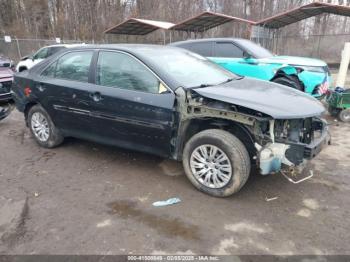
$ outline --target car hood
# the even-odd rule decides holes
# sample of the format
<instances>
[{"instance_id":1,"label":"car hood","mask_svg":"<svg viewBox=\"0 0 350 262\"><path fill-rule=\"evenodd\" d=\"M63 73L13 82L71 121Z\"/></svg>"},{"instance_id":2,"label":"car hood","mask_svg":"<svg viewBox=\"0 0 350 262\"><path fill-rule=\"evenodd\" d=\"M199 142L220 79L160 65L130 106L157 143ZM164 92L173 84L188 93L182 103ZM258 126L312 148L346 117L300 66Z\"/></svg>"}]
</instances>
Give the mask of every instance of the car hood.
<instances>
[{"instance_id":1,"label":"car hood","mask_svg":"<svg viewBox=\"0 0 350 262\"><path fill-rule=\"evenodd\" d=\"M275 63L292 65L307 66L312 66L323 67L328 65L324 62L324 61L316 59L310 58L301 57L291 56L276 56L272 57L260 59L258 59L262 62L269 63Z\"/></svg>"},{"instance_id":2,"label":"car hood","mask_svg":"<svg viewBox=\"0 0 350 262\"><path fill-rule=\"evenodd\" d=\"M0 79L3 78L12 78L13 76L13 71L9 68L4 68L0 67Z\"/></svg>"},{"instance_id":3,"label":"car hood","mask_svg":"<svg viewBox=\"0 0 350 262\"><path fill-rule=\"evenodd\" d=\"M228 83L220 85L202 88L192 89L201 96L240 106L251 109L269 115L276 119L293 119L310 117L315 116L319 116L323 113L325 109L321 103L313 97L302 92L285 86L265 81L248 78L244 78L240 80L234 80Z\"/></svg>"}]
</instances>

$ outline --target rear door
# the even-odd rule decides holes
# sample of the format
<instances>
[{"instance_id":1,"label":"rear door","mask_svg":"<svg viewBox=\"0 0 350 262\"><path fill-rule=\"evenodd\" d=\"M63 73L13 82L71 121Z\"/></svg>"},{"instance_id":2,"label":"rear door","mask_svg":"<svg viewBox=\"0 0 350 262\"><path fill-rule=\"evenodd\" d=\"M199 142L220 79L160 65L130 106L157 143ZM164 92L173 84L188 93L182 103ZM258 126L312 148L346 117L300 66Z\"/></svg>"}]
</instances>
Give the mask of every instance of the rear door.
<instances>
[{"instance_id":1,"label":"rear door","mask_svg":"<svg viewBox=\"0 0 350 262\"><path fill-rule=\"evenodd\" d=\"M49 113L55 124L67 134L72 134L79 136L82 132L86 132L89 127L90 116L89 115L89 104L90 100L86 101L81 100L78 102L77 97L81 95L94 86L90 81L91 75L90 71L91 69L90 65L94 54L93 50L80 51L68 52L47 67L41 74L34 85L35 93L45 108Z\"/></svg>"},{"instance_id":2,"label":"rear door","mask_svg":"<svg viewBox=\"0 0 350 262\"><path fill-rule=\"evenodd\" d=\"M127 53L116 51L100 51L96 63L95 84L94 88L90 88L89 92L80 97L78 103L90 100L91 119L94 131L102 142L107 140L110 143L125 147L153 153L165 156L170 154L170 150L172 129L174 120L174 107L175 95L152 71L139 60L133 56Z\"/></svg>"}]
</instances>

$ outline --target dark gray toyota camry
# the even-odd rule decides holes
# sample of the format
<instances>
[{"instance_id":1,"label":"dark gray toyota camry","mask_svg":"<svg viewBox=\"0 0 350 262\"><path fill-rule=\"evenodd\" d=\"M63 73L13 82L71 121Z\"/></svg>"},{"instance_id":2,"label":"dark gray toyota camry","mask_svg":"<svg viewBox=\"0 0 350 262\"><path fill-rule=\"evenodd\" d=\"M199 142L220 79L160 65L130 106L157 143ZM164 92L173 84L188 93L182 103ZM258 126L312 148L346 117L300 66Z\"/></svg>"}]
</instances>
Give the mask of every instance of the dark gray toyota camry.
<instances>
[{"instance_id":1,"label":"dark gray toyota camry","mask_svg":"<svg viewBox=\"0 0 350 262\"><path fill-rule=\"evenodd\" d=\"M53 148L62 143L65 137L70 136L125 148L151 153L183 162L184 171L191 182L197 189L214 196L221 197L229 196L240 190L247 180L252 168L258 168L261 174L281 173L286 176L300 172L307 162L321 151L322 147L328 140L328 130L326 122L319 117L325 109L317 100L299 91L276 84L237 76L202 57L189 51L167 46L145 45L102 45L100 46L86 46L65 50L40 63L29 70L15 75L13 93L18 110L24 113L27 124L38 144L44 147Z\"/></svg>"}]
</instances>

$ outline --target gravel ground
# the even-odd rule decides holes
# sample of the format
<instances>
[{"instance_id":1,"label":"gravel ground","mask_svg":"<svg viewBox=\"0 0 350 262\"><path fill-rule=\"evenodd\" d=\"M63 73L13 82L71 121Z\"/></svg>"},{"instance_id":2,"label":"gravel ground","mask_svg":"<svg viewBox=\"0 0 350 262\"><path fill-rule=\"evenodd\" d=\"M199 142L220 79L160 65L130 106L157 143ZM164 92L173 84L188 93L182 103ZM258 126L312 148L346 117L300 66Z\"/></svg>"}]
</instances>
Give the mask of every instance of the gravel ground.
<instances>
[{"instance_id":1,"label":"gravel ground","mask_svg":"<svg viewBox=\"0 0 350 262\"><path fill-rule=\"evenodd\" d=\"M312 179L297 185L292 184L280 175L261 176L252 173L246 186L235 196L224 199L213 198L195 190L186 178L180 164L149 155L100 145L76 139L67 139L62 146L51 150L40 148L31 137L21 114L15 111L10 117L0 122L0 198L4 200L19 201L27 199L27 208L15 239L0 242L0 254L192 254L350 254L350 222L349 218L350 194L350 140L349 135L350 125L331 121L333 141L312 163L315 175ZM152 202L166 199L178 196L183 202L173 206L157 208L152 206ZM278 198L269 202L265 198Z\"/></svg>"}]
</instances>

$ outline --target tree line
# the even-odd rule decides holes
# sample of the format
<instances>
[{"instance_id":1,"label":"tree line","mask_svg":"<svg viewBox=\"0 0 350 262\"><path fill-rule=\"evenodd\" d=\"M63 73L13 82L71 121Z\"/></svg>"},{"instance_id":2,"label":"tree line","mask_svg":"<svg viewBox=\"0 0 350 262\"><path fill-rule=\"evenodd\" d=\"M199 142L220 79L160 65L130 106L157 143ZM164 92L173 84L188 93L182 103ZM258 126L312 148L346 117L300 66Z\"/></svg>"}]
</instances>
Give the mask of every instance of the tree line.
<instances>
[{"instance_id":1,"label":"tree line","mask_svg":"<svg viewBox=\"0 0 350 262\"><path fill-rule=\"evenodd\" d=\"M207 10L257 21L258 20L304 4L310 3L310 0L0 0L0 35L10 35L19 38L50 39L56 37L64 39L73 39L83 41L100 41L105 39L104 30L125 20L130 17L135 17L172 22L176 23ZM333 34L342 33L350 33L349 20L345 17L324 14L290 26L286 29L285 34L320 34L328 32ZM220 34L221 36L244 35L245 28L238 24L230 23L216 30L214 34ZM350 5L350 0L328 0L323 2Z\"/></svg>"}]
</instances>

